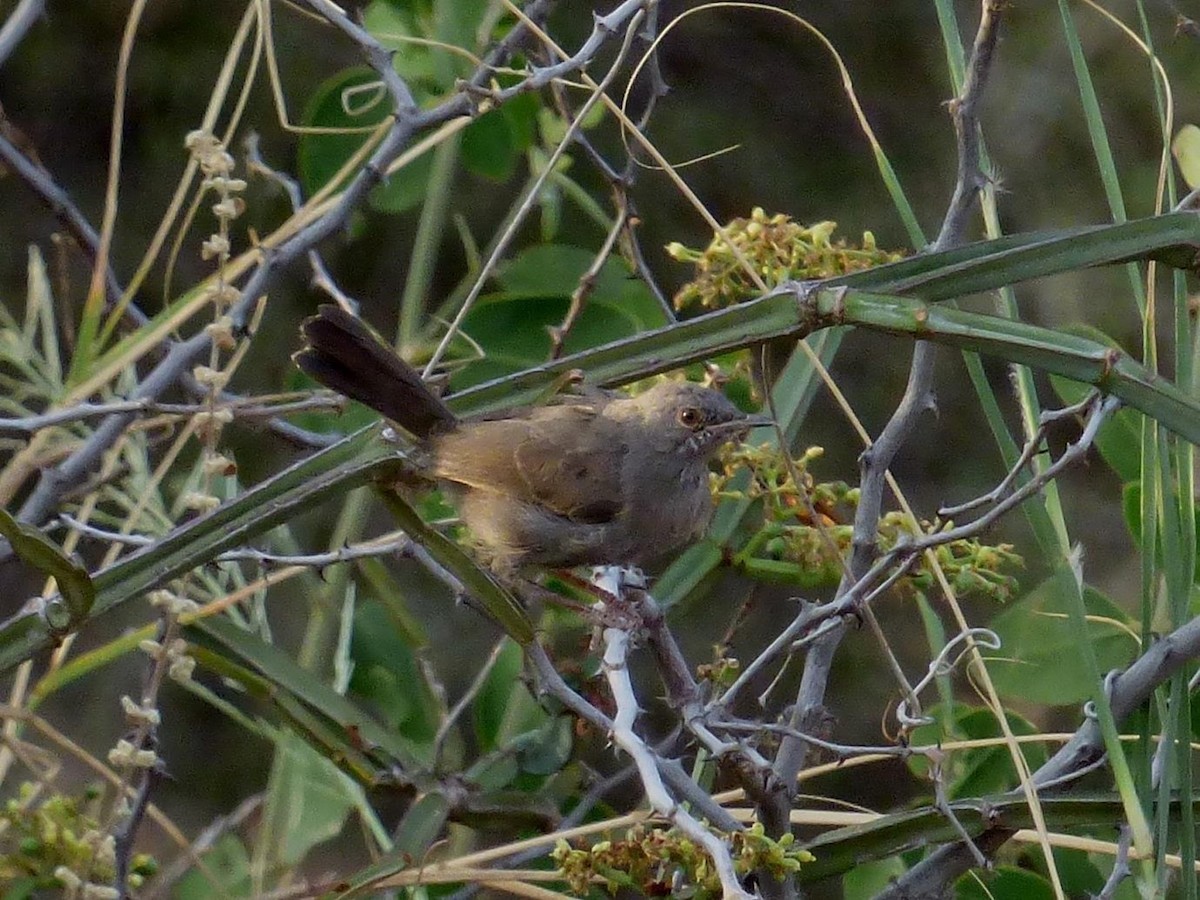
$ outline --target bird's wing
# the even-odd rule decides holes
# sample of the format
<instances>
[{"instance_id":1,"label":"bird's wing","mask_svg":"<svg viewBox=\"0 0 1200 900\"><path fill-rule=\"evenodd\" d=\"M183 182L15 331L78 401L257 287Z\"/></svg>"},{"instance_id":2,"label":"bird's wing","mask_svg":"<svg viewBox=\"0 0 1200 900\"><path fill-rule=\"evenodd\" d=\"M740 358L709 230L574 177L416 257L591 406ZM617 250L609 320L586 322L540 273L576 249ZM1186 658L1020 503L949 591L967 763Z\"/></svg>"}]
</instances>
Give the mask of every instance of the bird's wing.
<instances>
[{"instance_id":1,"label":"bird's wing","mask_svg":"<svg viewBox=\"0 0 1200 900\"><path fill-rule=\"evenodd\" d=\"M437 448L437 476L474 488L504 494L538 505L550 512L577 522L598 524L611 521L624 505L621 476L626 447L617 424L601 415L594 405L582 404L534 409L526 417L470 423L439 441Z\"/></svg>"}]
</instances>

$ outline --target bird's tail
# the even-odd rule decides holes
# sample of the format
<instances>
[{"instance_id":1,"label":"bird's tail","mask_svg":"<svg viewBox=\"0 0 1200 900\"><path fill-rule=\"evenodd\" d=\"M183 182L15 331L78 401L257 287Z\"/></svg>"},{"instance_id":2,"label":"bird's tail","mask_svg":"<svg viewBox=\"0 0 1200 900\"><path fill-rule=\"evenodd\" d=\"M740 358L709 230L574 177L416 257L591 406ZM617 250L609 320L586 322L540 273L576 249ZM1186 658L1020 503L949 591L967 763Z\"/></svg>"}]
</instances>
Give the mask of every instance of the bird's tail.
<instances>
[{"instance_id":1,"label":"bird's tail","mask_svg":"<svg viewBox=\"0 0 1200 900\"><path fill-rule=\"evenodd\" d=\"M324 385L381 413L418 437L425 438L434 431L453 426L457 420L454 413L429 389L415 370L405 362L367 326L358 318L334 305L321 305L316 315L305 320L300 328L307 345L293 356L299 368Z\"/></svg>"}]
</instances>

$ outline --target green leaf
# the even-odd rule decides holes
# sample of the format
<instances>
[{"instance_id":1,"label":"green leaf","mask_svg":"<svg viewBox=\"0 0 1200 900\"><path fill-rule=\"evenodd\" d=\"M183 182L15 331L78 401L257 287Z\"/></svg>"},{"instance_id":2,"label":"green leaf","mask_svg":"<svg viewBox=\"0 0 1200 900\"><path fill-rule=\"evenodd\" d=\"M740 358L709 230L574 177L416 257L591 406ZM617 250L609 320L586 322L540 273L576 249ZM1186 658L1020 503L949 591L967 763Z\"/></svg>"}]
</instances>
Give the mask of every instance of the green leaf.
<instances>
[{"instance_id":1,"label":"green leaf","mask_svg":"<svg viewBox=\"0 0 1200 900\"><path fill-rule=\"evenodd\" d=\"M495 276L498 283L506 292L517 294L570 296L577 286L580 278L594 260L594 254L588 250L567 245L536 245L521 252L517 257L503 265Z\"/></svg>"},{"instance_id":2,"label":"green leaf","mask_svg":"<svg viewBox=\"0 0 1200 900\"><path fill-rule=\"evenodd\" d=\"M373 91L364 87L379 82L378 76L368 67L354 67L342 71L327 79L316 88L302 115L302 123L307 127L353 129L376 125L389 117L391 110L388 94L381 86ZM356 133L305 133L300 136L297 153L298 170L305 195L311 196L326 185L353 154L361 148L369 136L366 132ZM361 94L353 89L363 88Z\"/></svg>"},{"instance_id":3,"label":"green leaf","mask_svg":"<svg viewBox=\"0 0 1200 900\"><path fill-rule=\"evenodd\" d=\"M825 831L802 844L817 858L801 867L796 880L802 884L811 884L857 867L867 860L881 859L946 841L959 840L959 834L943 812L933 806L890 813L870 822ZM975 837L1001 820L1006 828L1032 827L1031 813L1023 797L993 796L981 803L979 798L951 803L951 810L968 835ZM1123 815L1120 799L1110 794L1104 797L1071 798L1043 797L1042 807L1047 827L1054 831L1088 825L1109 825ZM1171 814L1178 818L1178 803Z\"/></svg>"},{"instance_id":4,"label":"green leaf","mask_svg":"<svg viewBox=\"0 0 1200 900\"><path fill-rule=\"evenodd\" d=\"M1141 506L1142 488L1140 481L1134 481L1123 485L1121 502L1123 517L1135 542L1140 544L1142 540L1142 510ZM1193 581L1200 582L1200 556L1195 561ZM1193 505L1193 515L1200 526L1200 505ZM1163 565L1161 558L1163 547L1159 543L1158 550L1160 558L1159 565Z\"/></svg>"},{"instance_id":5,"label":"green leaf","mask_svg":"<svg viewBox=\"0 0 1200 900\"><path fill-rule=\"evenodd\" d=\"M434 158L431 153L427 153L409 162L403 169L389 175L386 181L374 189L369 198L372 208L384 213L401 213L417 207L425 199L427 186L431 179Z\"/></svg>"},{"instance_id":6,"label":"green leaf","mask_svg":"<svg viewBox=\"0 0 1200 900\"><path fill-rule=\"evenodd\" d=\"M181 879L173 893L174 900L214 900L219 897L234 900L251 897L253 893L249 857L242 841L237 835L227 832L220 837L213 846L202 858L206 872L201 872L194 868ZM214 886L209 879L209 873L219 881Z\"/></svg>"},{"instance_id":7,"label":"green leaf","mask_svg":"<svg viewBox=\"0 0 1200 900\"><path fill-rule=\"evenodd\" d=\"M956 884L956 896L961 900L1044 900L1053 900L1055 895L1051 883L1041 876L1023 869L1012 867L998 867L991 875L979 875L973 871L962 877Z\"/></svg>"},{"instance_id":8,"label":"green leaf","mask_svg":"<svg viewBox=\"0 0 1200 900\"><path fill-rule=\"evenodd\" d=\"M380 603L361 603L356 611L351 651L355 666L350 685L352 691L378 709L388 728L401 733L409 740L422 745L430 743L437 731L438 713L437 700L411 647L396 629L391 618Z\"/></svg>"},{"instance_id":9,"label":"green leaf","mask_svg":"<svg viewBox=\"0 0 1200 900\"><path fill-rule=\"evenodd\" d=\"M282 731L278 740L264 810L263 830L272 840L268 857L271 868L290 869L302 860L313 847L338 835L342 830L349 812L364 801L360 787L291 731Z\"/></svg>"},{"instance_id":10,"label":"green leaf","mask_svg":"<svg viewBox=\"0 0 1200 900\"><path fill-rule=\"evenodd\" d=\"M56 544L37 528L17 521L6 511L0 508L0 534L7 538L15 554L24 562L38 571L55 578L62 601L50 600L46 605L45 614L50 624L57 628L68 629L85 619L92 607L95 597L95 587L82 561L76 556L69 556Z\"/></svg>"},{"instance_id":11,"label":"green leaf","mask_svg":"<svg viewBox=\"0 0 1200 900\"><path fill-rule=\"evenodd\" d=\"M272 841L268 851L269 868L290 869L320 843L340 835L350 811L363 800L359 787L328 760L290 731L282 731L277 742L263 814L263 831Z\"/></svg>"},{"instance_id":12,"label":"green leaf","mask_svg":"<svg viewBox=\"0 0 1200 900\"><path fill-rule=\"evenodd\" d=\"M1123 482L1138 481L1141 473L1141 437L1143 417L1141 413L1129 408L1122 408L1105 422L1097 433L1096 446L1102 457ZM1064 404L1070 405L1081 401L1096 388L1056 375L1050 375L1050 381L1055 391ZM1098 329L1082 325L1077 325L1063 330L1120 350L1119 345L1110 337Z\"/></svg>"},{"instance_id":13,"label":"green leaf","mask_svg":"<svg viewBox=\"0 0 1200 900\"><path fill-rule=\"evenodd\" d=\"M463 162L468 170L497 182L507 181L514 173L519 156L508 119L503 110L494 110L476 119L463 132L461 149Z\"/></svg>"},{"instance_id":14,"label":"green leaf","mask_svg":"<svg viewBox=\"0 0 1200 900\"><path fill-rule=\"evenodd\" d=\"M948 751L950 756L948 764L952 779L948 789L949 798L956 799L999 793L1017 787L1019 781L1009 748L1002 743L994 746ZM946 731L955 737L969 740L999 738L1001 731L995 715L988 709L956 706L953 727L947 729L940 721L914 729L912 740L914 745L939 743ZM1006 718L1013 735L1035 735L1040 729L1017 713L1006 711ZM1045 747L1037 743L1020 745L1031 770L1036 770L1046 759ZM909 767L920 777L928 772L928 762L917 754L908 760ZM928 714L938 719L938 707L928 709Z\"/></svg>"},{"instance_id":15,"label":"green leaf","mask_svg":"<svg viewBox=\"0 0 1200 900\"><path fill-rule=\"evenodd\" d=\"M1006 698L1053 705L1074 704L1089 698L1094 686L1077 648L1081 638L1069 621L1070 572L1064 569L1044 581L1020 601L997 616L990 625L1004 641L1002 647L988 662L988 670L999 693ZM1136 628L1127 615L1109 599L1093 588L1085 586L1083 599L1087 615L1113 620L1100 622L1089 620L1087 639L1094 649L1101 671L1125 667L1137 654L1137 641L1121 625Z\"/></svg>"},{"instance_id":16,"label":"green leaf","mask_svg":"<svg viewBox=\"0 0 1200 900\"><path fill-rule=\"evenodd\" d=\"M363 26L385 46L396 51L393 57L393 65L398 74L413 88L424 85L432 94L438 90L438 76L434 62L434 55L445 51L404 39L409 37L426 38L420 23L423 12L414 4L395 3L390 0L374 0L363 9Z\"/></svg>"},{"instance_id":17,"label":"green leaf","mask_svg":"<svg viewBox=\"0 0 1200 900\"><path fill-rule=\"evenodd\" d=\"M536 95L529 93L516 96L502 105L501 110L508 123L510 138L515 150L524 151L533 145L537 137L537 115L540 108Z\"/></svg>"},{"instance_id":18,"label":"green leaf","mask_svg":"<svg viewBox=\"0 0 1200 900\"><path fill-rule=\"evenodd\" d=\"M337 897L363 896L373 883L384 879L408 868L415 862L423 861L429 848L441 833L446 821L450 803L442 793L434 791L420 796L407 810L396 830L395 843L391 851L375 862L345 880L345 888L338 893Z\"/></svg>"},{"instance_id":19,"label":"green leaf","mask_svg":"<svg viewBox=\"0 0 1200 900\"><path fill-rule=\"evenodd\" d=\"M523 657L520 647L511 642L507 642L472 705L472 713L477 739L481 748L486 751L503 748L515 736L539 728L549 716L535 701L522 679Z\"/></svg>"},{"instance_id":20,"label":"green leaf","mask_svg":"<svg viewBox=\"0 0 1200 900\"><path fill-rule=\"evenodd\" d=\"M571 296L596 257L591 251L563 245L540 245L528 249L502 268L496 279L503 290L483 297L464 320L463 329L484 350L485 357L465 367L454 379L455 388L502 376L546 361L552 348L550 329L561 325L568 311ZM566 355L665 325L665 316L644 283L631 276L625 264L611 257L602 264L582 311L563 344Z\"/></svg>"},{"instance_id":21,"label":"green leaf","mask_svg":"<svg viewBox=\"0 0 1200 900\"><path fill-rule=\"evenodd\" d=\"M1200 184L1200 128L1193 124L1188 124L1180 128L1172 142L1171 148L1182 176L1189 189L1195 190Z\"/></svg>"},{"instance_id":22,"label":"green leaf","mask_svg":"<svg viewBox=\"0 0 1200 900\"><path fill-rule=\"evenodd\" d=\"M1103 887L1105 878L1086 852L1071 849L1055 848L1053 852L1056 867L1065 893L1071 897L1095 896ZM1041 851L1037 850L1029 853L1029 863L1044 875L1045 861ZM1111 856L1108 861L1111 869Z\"/></svg>"},{"instance_id":23,"label":"green leaf","mask_svg":"<svg viewBox=\"0 0 1200 900\"><path fill-rule=\"evenodd\" d=\"M212 652L248 668L272 688L268 699L282 706L289 717L302 716L301 726L320 732L319 737L331 743L331 751L349 758L361 755L360 747L368 747L373 755L412 771L423 769L420 748L405 736L383 727L362 709L338 693L279 649L238 626L228 619L209 617L184 627L185 636L216 648Z\"/></svg>"},{"instance_id":24,"label":"green leaf","mask_svg":"<svg viewBox=\"0 0 1200 900\"><path fill-rule=\"evenodd\" d=\"M547 719L543 725L535 731L518 737L514 742L518 748L518 760L521 770L527 774L542 776L552 775L561 770L570 759L574 748L574 719L565 715Z\"/></svg>"},{"instance_id":25,"label":"green leaf","mask_svg":"<svg viewBox=\"0 0 1200 900\"><path fill-rule=\"evenodd\" d=\"M904 874L907 869L902 859L895 856L880 860L865 862L846 873L842 880L842 895L845 900L868 900L885 890L892 881Z\"/></svg>"}]
</instances>

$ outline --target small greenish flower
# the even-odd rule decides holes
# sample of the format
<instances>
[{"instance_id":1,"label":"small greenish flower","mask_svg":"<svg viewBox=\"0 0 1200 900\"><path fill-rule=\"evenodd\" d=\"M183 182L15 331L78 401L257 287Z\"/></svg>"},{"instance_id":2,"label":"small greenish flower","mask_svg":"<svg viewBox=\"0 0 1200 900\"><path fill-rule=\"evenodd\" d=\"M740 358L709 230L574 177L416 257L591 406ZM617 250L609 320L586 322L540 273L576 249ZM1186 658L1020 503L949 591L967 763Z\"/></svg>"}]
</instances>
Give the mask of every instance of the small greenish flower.
<instances>
[{"instance_id":1,"label":"small greenish flower","mask_svg":"<svg viewBox=\"0 0 1200 900\"><path fill-rule=\"evenodd\" d=\"M735 218L725 226L725 236L716 235L707 248L698 250L673 241L664 248L672 258L696 266L696 278L681 288L674 298L674 305L680 310L698 306L703 309L719 309L752 298L761 292L741 260L746 261L768 288L789 280L817 280L845 274L900 260L904 253L879 249L871 232L864 232L860 246L852 246L844 239L833 240L836 223L825 221L806 226L781 213L768 216L763 209L755 207L749 218Z\"/></svg>"}]
</instances>

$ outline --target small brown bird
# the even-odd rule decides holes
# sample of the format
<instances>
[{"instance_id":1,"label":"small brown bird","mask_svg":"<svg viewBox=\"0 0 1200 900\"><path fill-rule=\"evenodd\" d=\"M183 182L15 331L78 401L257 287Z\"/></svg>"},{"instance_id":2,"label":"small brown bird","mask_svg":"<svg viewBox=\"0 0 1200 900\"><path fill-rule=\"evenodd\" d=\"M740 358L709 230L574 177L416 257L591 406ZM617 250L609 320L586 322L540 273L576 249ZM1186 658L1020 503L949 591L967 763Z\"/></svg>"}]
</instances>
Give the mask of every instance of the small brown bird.
<instances>
[{"instance_id":1,"label":"small brown bird","mask_svg":"<svg viewBox=\"0 0 1200 900\"><path fill-rule=\"evenodd\" d=\"M551 405L510 410L498 417L460 419L425 386L418 374L360 320L336 306L325 305L301 326L308 345L293 357L300 368L321 383L380 412L416 436L431 453L431 474L449 493L488 566L506 575L530 564L557 568L610 564L646 566L681 548L704 532L711 514L707 464L721 445L771 420L742 413L721 392L689 382L664 381L638 396L565 397Z\"/></svg>"}]
</instances>

